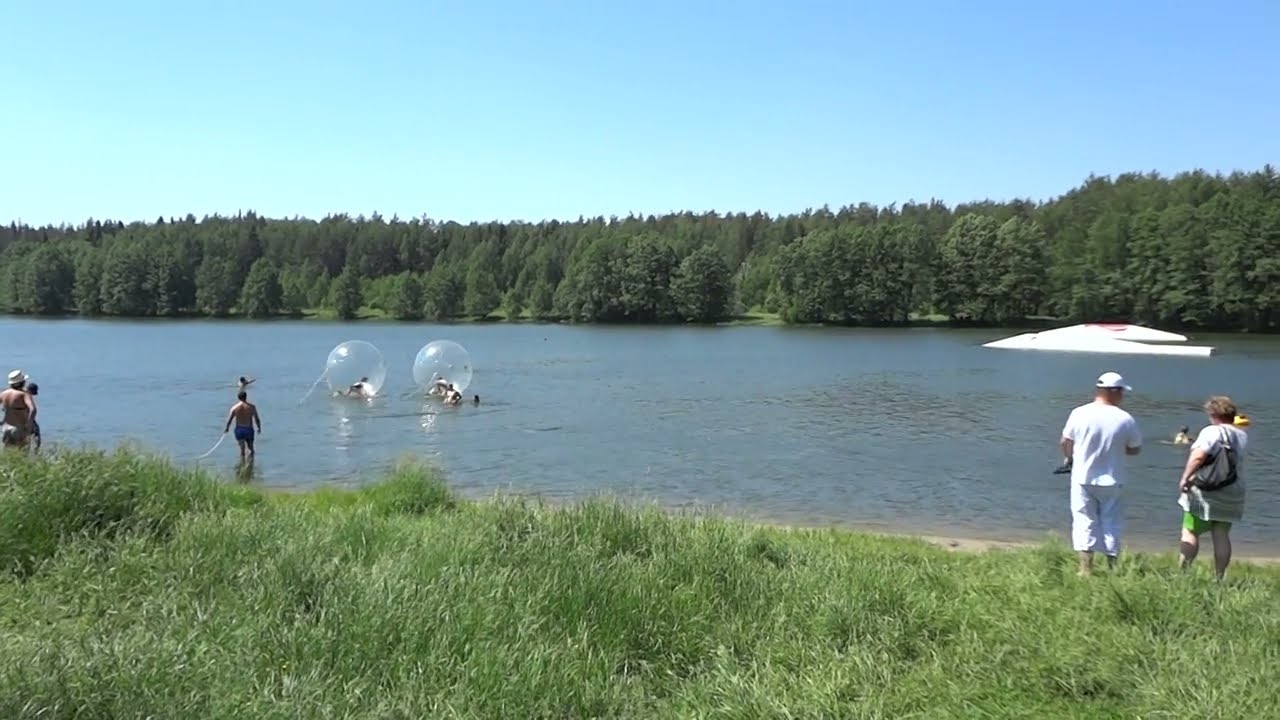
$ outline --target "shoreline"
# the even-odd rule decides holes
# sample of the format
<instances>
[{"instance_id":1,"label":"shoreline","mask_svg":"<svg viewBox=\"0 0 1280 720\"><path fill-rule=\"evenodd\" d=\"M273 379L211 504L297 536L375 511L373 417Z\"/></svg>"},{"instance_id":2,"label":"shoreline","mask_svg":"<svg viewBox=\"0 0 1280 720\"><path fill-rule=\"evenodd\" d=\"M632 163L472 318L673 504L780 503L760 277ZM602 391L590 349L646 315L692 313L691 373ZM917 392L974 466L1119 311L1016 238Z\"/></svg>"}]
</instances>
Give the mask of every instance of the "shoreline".
<instances>
[{"instance_id":1,"label":"shoreline","mask_svg":"<svg viewBox=\"0 0 1280 720\"><path fill-rule=\"evenodd\" d=\"M997 551L1028 551L1048 544L1071 550L1061 527L1042 532L1034 540L1028 532L989 533L984 535L968 534L964 529L902 523L896 526L881 522L809 522L779 518L771 519L762 514L720 505L668 505L657 499L632 497L609 493L590 493L570 498L554 498L535 493L496 489L483 493L461 492L449 485L447 472L431 463L423 466L441 479L445 487L461 501L481 505L508 500L527 502L552 511L566 511L593 501L604 501L626 510L656 510L671 518L695 521L706 519L740 525L745 528L783 533L834 534L847 537L861 536L891 541L918 541L949 552L975 554ZM275 486L246 483L217 471L188 466L171 456L142 449L140 455L168 466L206 475L220 485L235 487L268 496L297 499L313 496L354 496L380 483L352 485L326 484L310 486ZM1158 542L1147 538L1124 539L1121 555L1177 557L1177 541ZM1242 562L1260 566L1280 565L1280 549L1242 549L1237 542L1233 548L1232 563ZM64 448L50 449L45 458L68 451L74 454L84 449ZM1206 539L1202 544L1200 555L1211 552L1211 541ZM108 456L120 452L122 448L104 452Z\"/></svg>"},{"instance_id":2,"label":"shoreline","mask_svg":"<svg viewBox=\"0 0 1280 720\"><path fill-rule=\"evenodd\" d=\"M1228 691L1231 716L1267 716L1275 700L1256 675L1274 653L1274 638L1257 623L1280 602L1280 570L1241 560L1219 584L1204 560L1182 573L1171 556L1132 556L1088 579L1078 578L1072 553L1053 541L1028 549L996 540L963 542L964 524L945 534L892 535L853 527L813 529L754 523L695 505L667 509L604 495L556 503L499 491L486 500L457 495L437 466L408 460L371 484L290 494L239 483L146 452L83 450L41 458L0 452L0 621L6 627L0 717L67 708L95 716L215 717L309 715L432 717L452 707L477 717L893 716L998 714L1021 717L1196 715L1221 714Z\"/></svg>"},{"instance_id":3,"label":"shoreline","mask_svg":"<svg viewBox=\"0 0 1280 720\"><path fill-rule=\"evenodd\" d=\"M1039 542L1027 539L1006 539L886 529L881 527L854 524L825 526L764 522L756 520L743 520L747 525L787 532L818 532L833 531L855 535L868 535L890 540L911 540L924 542L951 552L966 553L980 553L996 551L1016 551L1033 549L1048 543L1061 545L1069 549L1069 543L1056 532L1049 533ZM1147 543L1127 541L1122 547L1120 555L1177 556L1176 544L1163 549ZM1280 564L1280 553L1240 551L1233 548L1232 563L1241 562L1268 566ZM1206 556L1206 549L1212 545L1210 540L1202 540L1201 559ZM736 516L720 515L726 519L739 520Z\"/></svg>"},{"instance_id":4,"label":"shoreline","mask_svg":"<svg viewBox=\"0 0 1280 720\"><path fill-rule=\"evenodd\" d=\"M42 314L0 313L0 320L61 322L80 321L95 323L140 323L161 325L171 323L352 325L427 326L451 327L472 326L509 326L654 329L679 328L729 329L734 328L759 328L780 330L947 331L977 331L1012 334L1066 326L1074 321L1033 318L1001 324L985 324L939 318L935 316L916 316L904 322L872 324L829 322L787 322L776 313L750 312L729 316L713 322L627 322L577 321L559 317L537 318L523 316L515 320L496 314L483 318L456 317L443 319L398 319L378 310L343 320L328 312L308 312L301 315L278 315L256 318L235 314L223 316L200 315L152 316L85 316L78 313ZM1217 328L1207 329L1196 326L1169 325L1165 329L1195 337L1218 336L1235 339L1273 339L1280 336L1280 329Z\"/></svg>"},{"instance_id":5,"label":"shoreline","mask_svg":"<svg viewBox=\"0 0 1280 720\"><path fill-rule=\"evenodd\" d=\"M669 517L694 520L709 519L739 524L747 528L785 533L834 533L847 536L865 536L894 541L920 541L950 552L973 553L1032 550L1048 543L1070 549L1069 540L1057 529L1042 533L1038 540L1017 532L981 536L905 524L898 529L883 523L808 523L801 521L774 520L744 512L734 512L719 506L669 506L653 499L634 499L619 495L599 494L570 499L548 498L533 493L497 492L478 495L459 494L468 501L481 504L496 500L509 499L531 502L555 511L566 510L590 500L604 500L628 509L641 510L653 507ZM1120 554L1176 558L1178 552L1176 541L1164 543L1143 539L1125 539ZM1280 549L1242 550L1237 545L1233 548L1232 563L1243 562L1263 566L1280 565ZM1202 540L1199 562L1211 556L1211 539ZM304 494L313 491L299 488L275 491ZM349 491L355 488L340 488L339 491Z\"/></svg>"}]
</instances>

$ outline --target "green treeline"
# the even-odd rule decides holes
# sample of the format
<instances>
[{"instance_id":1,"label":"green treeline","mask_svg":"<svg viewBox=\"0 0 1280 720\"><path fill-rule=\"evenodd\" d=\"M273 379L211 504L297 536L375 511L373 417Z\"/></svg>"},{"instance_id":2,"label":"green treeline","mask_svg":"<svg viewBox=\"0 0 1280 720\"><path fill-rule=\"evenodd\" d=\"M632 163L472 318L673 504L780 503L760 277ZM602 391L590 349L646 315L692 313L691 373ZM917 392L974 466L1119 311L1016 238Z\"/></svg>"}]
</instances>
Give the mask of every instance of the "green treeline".
<instances>
[{"instance_id":1,"label":"green treeline","mask_svg":"<svg viewBox=\"0 0 1280 720\"><path fill-rule=\"evenodd\" d=\"M694 213L557 222L471 223L333 216L321 220L261 218L254 213L129 224L92 220L77 226L0 228L0 312L100 316L276 316L321 311L349 320L370 311L405 320L501 317L584 322L708 322L752 311L774 313L792 323L899 324L922 314L979 324L1011 324L1040 315L1074 321L1130 321L1173 327L1275 331L1280 307L1280 175L1269 165L1256 172L1219 175L1198 171L1167 178L1151 173L1092 178L1052 202L981 202L949 207L938 201L881 207L866 204L787 215Z\"/></svg>"}]
</instances>

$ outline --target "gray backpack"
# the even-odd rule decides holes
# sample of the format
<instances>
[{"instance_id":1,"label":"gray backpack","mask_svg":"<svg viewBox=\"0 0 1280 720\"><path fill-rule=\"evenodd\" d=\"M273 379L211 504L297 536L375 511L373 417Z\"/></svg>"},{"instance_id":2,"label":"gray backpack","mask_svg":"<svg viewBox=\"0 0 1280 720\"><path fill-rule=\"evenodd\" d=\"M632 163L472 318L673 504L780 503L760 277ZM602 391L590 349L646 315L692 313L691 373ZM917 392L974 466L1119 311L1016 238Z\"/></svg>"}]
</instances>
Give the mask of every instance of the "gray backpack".
<instances>
[{"instance_id":1,"label":"gray backpack","mask_svg":"<svg viewBox=\"0 0 1280 720\"><path fill-rule=\"evenodd\" d=\"M1227 487L1237 482L1238 478L1237 464L1238 460L1237 451L1232 440L1231 435L1223 426L1219 426L1221 437L1221 442L1218 450L1203 463L1191 477L1191 484L1203 491L1209 492Z\"/></svg>"}]
</instances>

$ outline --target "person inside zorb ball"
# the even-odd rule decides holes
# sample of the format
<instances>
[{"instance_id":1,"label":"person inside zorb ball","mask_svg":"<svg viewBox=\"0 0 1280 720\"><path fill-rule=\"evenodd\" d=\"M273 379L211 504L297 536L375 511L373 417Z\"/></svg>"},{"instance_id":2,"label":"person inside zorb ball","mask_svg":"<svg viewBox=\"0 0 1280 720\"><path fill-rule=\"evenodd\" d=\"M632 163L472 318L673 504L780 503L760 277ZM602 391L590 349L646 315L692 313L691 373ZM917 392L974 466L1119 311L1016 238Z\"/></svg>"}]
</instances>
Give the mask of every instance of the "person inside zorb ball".
<instances>
[{"instance_id":1,"label":"person inside zorb ball","mask_svg":"<svg viewBox=\"0 0 1280 720\"><path fill-rule=\"evenodd\" d=\"M373 344L362 341L347 341L334 348L327 359L325 379L334 395L362 398L372 397L377 395L386 378L386 371L381 354Z\"/></svg>"},{"instance_id":2,"label":"person inside zorb ball","mask_svg":"<svg viewBox=\"0 0 1280 720\"><path fill-rule=\"evenodd\" d=\"M415 359L413 369L414 381L429 395L440 395L446 404L456 405L461 402L463 393L471 383L473 372L469 355L465 349L457 343L449 340L437 340L429 343L420 350Z\"/></svg>"}]
</instances>

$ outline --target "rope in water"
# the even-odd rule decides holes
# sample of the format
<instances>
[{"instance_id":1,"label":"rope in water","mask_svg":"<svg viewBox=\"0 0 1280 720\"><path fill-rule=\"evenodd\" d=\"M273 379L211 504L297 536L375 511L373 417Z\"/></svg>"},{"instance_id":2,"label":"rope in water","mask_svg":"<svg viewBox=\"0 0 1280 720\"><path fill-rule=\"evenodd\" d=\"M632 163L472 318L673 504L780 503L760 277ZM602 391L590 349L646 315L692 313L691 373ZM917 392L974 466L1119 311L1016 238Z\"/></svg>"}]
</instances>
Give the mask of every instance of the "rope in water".
<instances>
[{"instance_id":1,"label":"rope in water","mask_svg":"<svg viewBox=\"0 0 1280 720\"><path fill-rule=\"evenodd\" d=\"M326 368L326 371L322 372L301 399L298 404L301 405L311 394L314 390L325 377L328 371Z\"/></svg>"},{"instance_id":2,"label":"rope in water","mask_svg":"<svg viewBox=\"0 0 1280 720\"><path fill-rule=\"evenodd\" d=\"M225 431L219 438L217 442L205 453L195 458L196 460L200 460L206 458L212 454L221 444L226 436Z\"/></svg>"}]
</instances>

